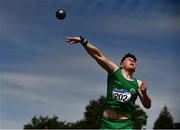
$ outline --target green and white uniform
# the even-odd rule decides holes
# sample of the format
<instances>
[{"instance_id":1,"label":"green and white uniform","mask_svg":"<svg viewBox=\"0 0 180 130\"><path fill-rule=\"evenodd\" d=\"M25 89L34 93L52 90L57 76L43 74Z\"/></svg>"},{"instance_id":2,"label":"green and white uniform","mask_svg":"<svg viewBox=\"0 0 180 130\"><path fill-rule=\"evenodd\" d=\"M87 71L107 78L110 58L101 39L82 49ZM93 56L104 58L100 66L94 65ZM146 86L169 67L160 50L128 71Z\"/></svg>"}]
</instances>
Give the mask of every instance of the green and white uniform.
<instances>
[{"instance_id":1,"label":"green and white uniform","mask_svg":"<svg viewBox=\"0 0 180 130\"><path fill-rule=\"evenodd\" d=\"M111 108L120 113L128 117L128 119L126 120L118 120L110 119L106 117L102 117L101 124L101 128L103 128L114 129L112 128L118 129L122 128L124 129L128 129L133 127L133 115L134 105L138 95L138 83L136 79L130 80L125 79L125 78L122 74L120 69L118 67L113 73L108 75L107 84L107 93L105 105L105 109L107 108Z\"/></svg>"}]
</instances>

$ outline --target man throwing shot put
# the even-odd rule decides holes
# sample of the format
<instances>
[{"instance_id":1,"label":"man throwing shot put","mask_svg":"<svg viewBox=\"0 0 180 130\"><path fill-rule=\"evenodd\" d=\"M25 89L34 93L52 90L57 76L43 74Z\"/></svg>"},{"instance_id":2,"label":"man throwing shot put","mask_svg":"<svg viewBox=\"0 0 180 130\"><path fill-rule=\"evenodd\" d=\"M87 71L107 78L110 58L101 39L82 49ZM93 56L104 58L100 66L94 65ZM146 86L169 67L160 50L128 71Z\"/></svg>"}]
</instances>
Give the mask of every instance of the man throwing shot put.
<instances>
[{"instance_id":1,"label":"man throwing shot put","mask_svg":"<svg viewBox=\"0 0 180 130\"><path fill-rule=\"evenodd\" d=\"M135 102L138 96L139 96L142 103L145 108L149 109L151 106L151 98L148 96L147 91L147 87L145 83L143 81L137 80L133 77L133 73L135 72L136 66L136 62L137 60L135 56L129 53L124 56L121 60L120 65L117 65L108 59L100 50L90 43L84 38L80 36L81 37L68 37L67 36L66 41L72 44L79 43L85 48L89 55L91 55L97 62L100 66L108 72L107 85L107 92L104 110L101 121L101 128L104 129L133 129L133 113Z\"/></svg>"}]
</instances>

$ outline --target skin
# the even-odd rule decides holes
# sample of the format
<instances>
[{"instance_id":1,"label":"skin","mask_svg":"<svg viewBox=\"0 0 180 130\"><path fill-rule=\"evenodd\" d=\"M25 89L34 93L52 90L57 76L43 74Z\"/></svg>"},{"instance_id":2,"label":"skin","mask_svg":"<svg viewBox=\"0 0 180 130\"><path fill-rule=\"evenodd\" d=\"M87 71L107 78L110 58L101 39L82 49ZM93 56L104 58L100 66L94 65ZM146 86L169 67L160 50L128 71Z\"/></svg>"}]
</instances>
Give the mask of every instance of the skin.
<instances>
[{"instance_id":1,"label":"skin","mask_svg":"<svg viewBox=\"0 0 180 130\"><path fill-rule=\"evenodd\" d=\"M133 80L132 78L133 74L135 71L137 64L133 59L129 57L125 58L125 59L119 66L112 62L112 61L107 58L99 49L90 43L89 42L86 44L81 41L80 37L67 37L66 40L68 43L73 44L78 44L78 43L82 44L84 48L85 48L89 55L91 55L96 61L99 65L109 73L112 73L119 67L121 68L121 71L124 77L128 80ZM138 94L142 103L145 108L149 109L151 106L151 98L148 96L147 91L147 86L144 81L138 80Z\"/></svg>"}]
</instances>

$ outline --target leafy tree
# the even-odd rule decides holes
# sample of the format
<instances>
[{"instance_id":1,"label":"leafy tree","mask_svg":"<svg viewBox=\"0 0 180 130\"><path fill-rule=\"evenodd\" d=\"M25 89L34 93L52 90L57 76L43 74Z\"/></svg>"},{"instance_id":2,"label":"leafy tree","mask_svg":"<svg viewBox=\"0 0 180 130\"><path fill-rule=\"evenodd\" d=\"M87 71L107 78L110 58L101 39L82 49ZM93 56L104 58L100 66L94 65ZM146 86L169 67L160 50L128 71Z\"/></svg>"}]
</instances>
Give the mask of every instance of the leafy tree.
<instances>
[{"instance_id":1,"label":"leafy tree","mask_svg":"<svg viewBox=\"0 0 180 130\"><path fill-rule=\"evenodd\" d=\"M91 100L87 106L86 106L84 114L84 118L74 123L67 123L64 121L58 121L58 117L54 116L52 117L54 118L49 118L48 116L44 117L40 116L39 118L35 117L34 116L30 123L24 125L24 129L42 129L46 128L61 129L66 129L64 128L73 129L96 129L100 128L100 124L103 110L104 106L105 98L106 97L102 96L99 99L95 100ZM134 116L135 114L135 128L138 129L142 128L143 125L146 125L147 116L145 112L137 105L135 105Z\"/></svg>"},{"instance_id":2,"label":"leafy tree","mask_svg":"<svg viewBox=\"0 0 180 130\"><path fill-rule=\"evenodd\" d=\"M100 123L102 115L104 102L105 102L105 97L103 96L102 95L99 99L90 101L89 103L86 107L86 111L84 113L84 119L81 120L73 124L71 128L80 128L78 129L85 128L91 128L96 129L100 128ZM134 113L135 117L135 121L134 126L135 129L140 129L144 126L142 125L146 125L147 117L146 113L139 107L141 106L135 105Z\"/></svg>"},{"instance_id":3,"label":"leafy tree","mask_svg":"<svg viewBox=\"0 0 180 130\"><path fill-rule=\"evenodd\" d=\"M160 113L158 118L156 120L154 124L153 129L172 129L173 127L173 119L169 111L168 110L167 106L164 106Z\"/></svg>"},{"instance_id":4,"label":"leafy tree","mask_svg":"<svg viewBox=\"0 0 180 130\"><path fill-rule=\"evenodd\" d=\"M139 105L135 105L134 112L135 121L134 124L134 129L140 129L144 126L146 125L148 116L147 116L146 112L145 112L141 109Z\"/></svg>"},{"instance_id":5,"label":"leafy tree","mask_svg":"<svg viewBox=\"0 0 180 130\"><path fill-rule=\"evenodd\" d=\"M173 128L176 129L180 129L180 123L178 122L174 123L173 124Z\"/></svg>"},{"instance_id":6,"label":"leafy tree","mask_svg":"<svg viewBox=\"0 0 180 130\"><path fill-rule=\"evenodd\" d=\"M86 125L85 128L100 128L100 121L102 116L104 101L105 103L105 97L103 96L102 95L99 99L90 101L89 104L90 105L87 105L85 109L87 110L84 112L84 116L85 118L84 120Z\"/></svg>"},{"instance_id":7,"label":"leafy tree","mask_svg":"<svg viewBox=\"0 0 180 130\"><path fill-rule=\"evenodd\" d=\"M99 99L95 100L91 100L88 105L87 105L85 109L87 110L84 113L84 117L83 119L76 122L77 123L72 123L70 126L70 128L77 129L96 129L100 128L100 122L103 110L103 106L105 101L105 97L103 96L102 95Z\"/></svg>"},{"instance_id":8,"label":"leafy tree","mask_svg":"<svg viewBox=\"0 0 180 130\"><path fill-rule=\"evenodd\" d=\"M57 116L53 116L52 118L47 117L49 116L43 117L44 116L39 116L39 118L38 118L35 116L34 116L31 121L30 123L24 125L24 129L43 129L47 128L52 129L67 128L68 128L69 124L65 124L67 123L64 121L58 121L58 117Z\"/></svg>"}]
</instances>

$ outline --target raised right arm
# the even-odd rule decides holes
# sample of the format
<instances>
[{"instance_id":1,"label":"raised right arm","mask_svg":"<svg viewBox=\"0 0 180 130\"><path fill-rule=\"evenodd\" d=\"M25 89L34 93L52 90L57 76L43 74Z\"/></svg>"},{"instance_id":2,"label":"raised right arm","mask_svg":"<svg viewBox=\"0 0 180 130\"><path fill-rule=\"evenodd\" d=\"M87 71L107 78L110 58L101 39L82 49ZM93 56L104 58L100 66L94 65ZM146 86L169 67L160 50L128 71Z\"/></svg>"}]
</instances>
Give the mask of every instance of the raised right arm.
<instances>
[{"instance_id":1,"label":"raised right arm","mask_svg":"<svg viewBox=\"0 0 180 130\"><path fill-rule=\"evenodd\" d=\"M114 72L115 69L119 67L118 66L107 58L99 49L92 44L87 41L86 40L79 37L68 37L67 36L66 41L72 44L77 43L81 43L91 57L93 57L101 67L105 69L108 73L110 73Z\"/></svg>"}]
</instances>

